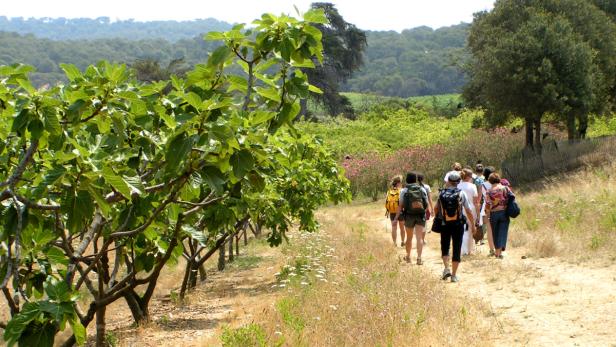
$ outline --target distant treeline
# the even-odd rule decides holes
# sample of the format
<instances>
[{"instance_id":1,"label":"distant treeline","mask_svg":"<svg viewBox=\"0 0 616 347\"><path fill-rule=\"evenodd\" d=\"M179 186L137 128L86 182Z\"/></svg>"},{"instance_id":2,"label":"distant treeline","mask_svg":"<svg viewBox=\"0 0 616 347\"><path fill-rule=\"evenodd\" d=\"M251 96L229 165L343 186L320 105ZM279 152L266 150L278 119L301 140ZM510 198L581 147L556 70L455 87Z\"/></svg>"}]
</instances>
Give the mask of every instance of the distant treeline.
<instances>
[{"instance_id":1,"label":"distant treeline","mask_svg":"<svg viewBox=\"0 0 616 347\"><path fill-rule=\"evenodd\" d=\"M231 28L232 24L211 18L186 21L157 21L141 22L130 20L113 21L108 17L100 17L95 19L83 18L70 19L64 18L9 18L0 15L0 31L13 32L24 34L33 34L38 37L56 40L68 40L114 38L134 40L161 38L174 42L183 39L189 39L206 32L213 31L224 31Z\"/></svg>"},{"instance_id":2,"label":"distant treeline","mask_svg":"<svg viewBox=\"0 0 616 347\"><path fill-rule=\"evenodd\" d=\"M174 21L140 22L128 21L111 22L107 17L95 19L28 19L0 17L0 35L0 64L24 63L35 66L38 71L34 77L36 84L53 83L62 79L59 63L72 63L81 68L101 60L128 63L141 59L155 59L163 66L172 60L183 57L189 65L203 61L214 44L203 41L201 33L212 31L225 31L232 25L212 19L180 22ZM461 55L468 32L468 23L434 30L427 27L420 27L399 33L391 31L367 31L368 45L365 58L366 64L349 79L343 90L403 97L452 93L458 92L464 83L464 75L455 65L457 56Z\"/></svg>"}]
</instances>

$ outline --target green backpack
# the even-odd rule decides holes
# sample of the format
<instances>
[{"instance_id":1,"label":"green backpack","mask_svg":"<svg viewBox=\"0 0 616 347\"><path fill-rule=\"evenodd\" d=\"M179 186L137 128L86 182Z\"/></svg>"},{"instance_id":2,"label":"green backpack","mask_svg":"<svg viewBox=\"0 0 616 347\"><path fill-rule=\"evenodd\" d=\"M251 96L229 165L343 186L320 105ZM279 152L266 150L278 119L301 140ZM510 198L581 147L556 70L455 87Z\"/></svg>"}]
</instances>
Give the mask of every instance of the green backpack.
<instances>
[{"instance_id":1,"label":"green backpack","mask_svg":"<svg viewBox=\"0 0 616 347\"><path fill-rule=\"evenodd\" d=\"M424 193L422 187L417 183L407 185L407 190L404 195L403 200L403 207L405 214L410 215L425 215L426 210L427 206L427 201Z\"/></svg>"}]
</instances>

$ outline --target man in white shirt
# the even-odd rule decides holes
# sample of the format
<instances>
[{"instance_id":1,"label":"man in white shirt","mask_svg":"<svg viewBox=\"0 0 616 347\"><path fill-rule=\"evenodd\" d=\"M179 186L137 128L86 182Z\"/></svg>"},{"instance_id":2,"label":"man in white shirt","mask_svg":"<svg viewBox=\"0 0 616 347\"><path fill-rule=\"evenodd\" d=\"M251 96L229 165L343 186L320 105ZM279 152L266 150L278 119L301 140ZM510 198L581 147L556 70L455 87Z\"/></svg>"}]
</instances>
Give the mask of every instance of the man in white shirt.
<instances>
[{"instance_id":1,"label":"man in white shirt","mask_svg":"<svg viewBox=\"0 0 616 347\"><path fill-rule=\"evenodd\" d=\"M462 165L459 163L457 162L452 165L452 170L446 173L445 178L444 176L444 181L446 184L449 180L449 176L454 173L461 175Z\"/></svg>"},{"instance_id":2,"label":"man in white shirt","mask_svg":"<svg viewBox=\"0 0 616 347\"><path fill-rule=\"evenodd\" d=\"M472 211L474 221L477 220L479 203L479 197L476 186L473 182L473 172L469 169L462 169L462 181L458 184L457 188L461 190L466 196L468 202L473 204L468 208ZM470 229L467 222L465 228L463 237L462 250L462 255L471 255L474 247L474 241L473 236L470 232Z\"/></svg>"}]
</instances>

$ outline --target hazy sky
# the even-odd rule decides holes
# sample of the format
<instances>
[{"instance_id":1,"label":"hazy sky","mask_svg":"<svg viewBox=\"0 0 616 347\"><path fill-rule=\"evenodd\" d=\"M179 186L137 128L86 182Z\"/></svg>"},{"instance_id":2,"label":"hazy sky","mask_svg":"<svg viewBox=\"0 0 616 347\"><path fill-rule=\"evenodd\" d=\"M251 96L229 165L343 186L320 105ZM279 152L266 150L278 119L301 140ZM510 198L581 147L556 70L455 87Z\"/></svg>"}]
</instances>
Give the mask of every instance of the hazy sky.
<instances>
[{"instance_id":1,"label":"hazy sky","mask_svg":"<svg viewBox=\"0 0 616 347\"><path fill-rule=\"evenodd\" d=\"M186 20L211 17L233 23L248 23L265 12L295 14L294 5L302 12L308 9L310 3L315 1L304 0L96 0L4 0L0 10L0 16L15 17L65 17L69 18L82 17L95 18L101 16L109 17L113 19L127 19L131 18L141 21L170 19L175 20ZM492 8L493 0L339 0L329 1L334 3L345 19L363 29L376 30L399 30L425 25L435 28L471 21L473 13Z\"/></svg>"}]
</instances>

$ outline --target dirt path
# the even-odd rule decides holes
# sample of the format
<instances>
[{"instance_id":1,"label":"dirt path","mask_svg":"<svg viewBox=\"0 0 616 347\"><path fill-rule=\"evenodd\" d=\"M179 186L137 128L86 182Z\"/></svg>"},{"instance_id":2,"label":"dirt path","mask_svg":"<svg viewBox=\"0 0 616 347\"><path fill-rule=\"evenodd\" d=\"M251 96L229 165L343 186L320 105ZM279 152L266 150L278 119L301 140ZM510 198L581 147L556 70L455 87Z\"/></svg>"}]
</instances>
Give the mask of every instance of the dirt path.
<instances>
[{"instance_id":1,"label":"dirt path","mask_svg":"<svg viewBox=\"0 0 616 347\"><path fill-rule=\"evenodd\" d=\"M616 265L612 264L608 267L585 263L581 265L561 264L558 258L525 258L526 249L508 249L505 260L498 260L487 256L489 250L487 244L478 248L475 255L464 257L458 271L459 283L443 282L454 290L484 301L491 307L498 322L503 339L497 345L528 346L616 346ZM440 255L440 234L429 233L426 239L428 243L423 255L425 269L434 276L440 276L443 267ZM381 217L381 205L375 206L373 223L375 228L385 238L390 239L389 222ZM412 253L412 260L416 258L415 243ZM398 253L403 257L404 251L398 246Z\"/></svg>"},{"instance_id":2,"label":"dirt path","mask_svg":"<svg viewBox=\"0 0 616 347\"><path fill-rule=\"evenodd\" d=\"M284 260L279 248L270 248L266 246L252 253L258 253L258 256L248 255L254 259L250 264L239 265L232 262L224 272L210 271L206 282L200 285L190 293L185 304L181 305L174 303L171 297L167 295L156 296L151 306L152 323L138 327L133 327L133 320L123 301L118 301L108 311L108 330L118 346L149 346L153 347L166 346L211 346L220 345L220 333L224 326L237 327L251 322L254 315L273 303L281 292L273 287L277 280L274 275L279 269ZM172 280L178 275L171 270L168 288L176 288L180 284ZM247 258L244 254L240 260ZM182 271L180 266L177 271Z\"/></svg>"}]
</instances>

